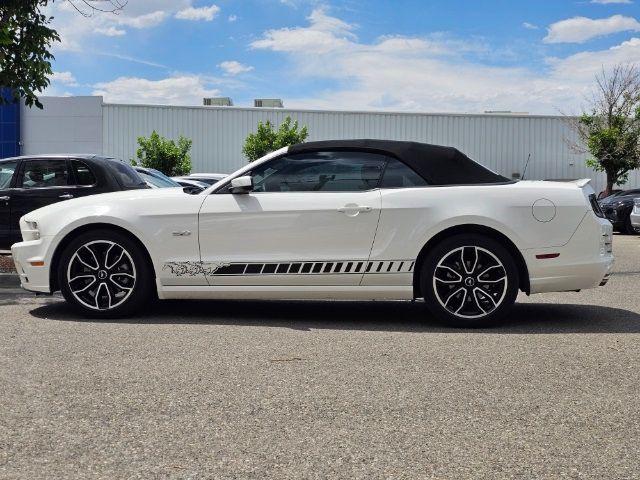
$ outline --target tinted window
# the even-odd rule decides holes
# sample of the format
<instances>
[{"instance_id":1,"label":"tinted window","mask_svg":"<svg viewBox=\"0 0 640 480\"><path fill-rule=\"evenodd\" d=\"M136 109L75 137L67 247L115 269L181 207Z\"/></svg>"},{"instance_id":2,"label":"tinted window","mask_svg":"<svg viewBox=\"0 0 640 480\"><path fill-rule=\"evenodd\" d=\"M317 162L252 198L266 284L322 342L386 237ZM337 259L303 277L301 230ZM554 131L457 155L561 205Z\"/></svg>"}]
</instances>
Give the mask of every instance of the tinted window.
<instances>
[{"instance_id":1,"label":"tinted window","mask_svg":"<svg viewBox=\"0 0 640 480\"><path fill-rule=\"evenodd\" d=\"M24 188L46 188L62 186L66 186L70 184L70 176L67 167L67 163L65 159L52 159L46 160L29 160L25 161L20 185Z\"/></svg>"},{"instance_id":2,"label":"tinted window","mask_svg":"<svg viewBox=\"0 0 640 480\"><path fill-rule=\"evenodd\" d=\"M408 166L394 158L389 158L387 166L385 170L381 184L381 188L401 188L422 187L427 186L427 182Z\"/></svg>"},{"instance_id":3,"label":"tinted window","mask_svg":"<svg viewBox=\"0 0 640 480\"><path fill-rule=\"evenodd\" d=\"M93 185L97 183L96 177L88 166L83 162L76 160L72 160L72 167L75 173L78 184L84 186Z\"/></svg>"},{"instance_id":4,"label":"tinted window","mask_svg":"<svg viewBox=\"0 0 640 480\"><path fill-rule=\"evenodd\" d=\"M116 161L109 161L115 175L119 183L125 188L136 187L141 185L145 183L135 170L130 166L122 162Z\"/></svg>"},{"instance_id":5,"label":"tinted window","mask_svg":"<svg viewBox=\"0 0 640 480\"><path fill-rule=\"evenodd\" d=\"M252 173L254 184L254 192L268 192L341 191L364 191L377 188L386 160L386 156L362 152L316 152L280 157L256 168Z\"/></svg>"},{"instance_id":6,"label":"tinted window","mask_svg":"<svg viewBox=\"0 0 640 480\"><path fill-rule=\"evenodd\" d=\"M0 163L0 189L9 188L11 183L12 178L18 163L17 161L9 161Z\"/></svg>"}]
</instances>

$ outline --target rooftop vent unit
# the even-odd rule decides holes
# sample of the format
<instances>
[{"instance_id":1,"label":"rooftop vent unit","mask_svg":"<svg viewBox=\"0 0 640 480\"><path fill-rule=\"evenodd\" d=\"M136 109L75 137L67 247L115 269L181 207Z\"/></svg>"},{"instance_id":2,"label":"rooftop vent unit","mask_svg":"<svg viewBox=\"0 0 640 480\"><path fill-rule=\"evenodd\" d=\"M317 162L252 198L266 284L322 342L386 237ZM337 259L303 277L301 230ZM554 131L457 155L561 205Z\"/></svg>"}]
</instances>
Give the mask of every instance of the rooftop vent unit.
<instances>
[{"instance_id":1,"label":"rooftop vent unit","mask_svg":"<svg viewBox=\"0 0 640 480\"><path fill-rule=\"evenodd\" d=\"M254 102L254 107L261 108L284 108L283 101L280 99L255 99Z\"/></svg>"},{"instance_id":2,"label":"rooftop vent unit","mask_svg":"<svg viewBox=\"0 0 640 480\"><path fill-rule=\"evenodd\" d=\"M203 101L203 105L206 106L233 106L233 102L231 98L229 97L214 97L212 98L204 98Z\"/></svg>"}]
</instances>

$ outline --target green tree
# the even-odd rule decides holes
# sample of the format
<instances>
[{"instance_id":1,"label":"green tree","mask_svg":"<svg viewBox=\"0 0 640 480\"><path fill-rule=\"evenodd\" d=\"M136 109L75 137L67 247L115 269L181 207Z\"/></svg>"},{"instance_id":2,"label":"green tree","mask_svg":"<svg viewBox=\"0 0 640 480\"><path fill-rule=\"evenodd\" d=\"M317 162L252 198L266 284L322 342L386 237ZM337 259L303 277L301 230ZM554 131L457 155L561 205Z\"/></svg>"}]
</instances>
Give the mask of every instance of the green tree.
<instances>
[{"instance_id":1,"label":"green tree","mask_svg":"<svg viewBox=\"0 0 640 480\"><path fill-rule=\"evenodd\" d=\"M256 160L269 153L286 146L304 142L308 136L308 130L306 126L299 129L298 121L293 122L288 115L276 132L273 124L269 121L264 122L259 122L257 132L250 134L246 139L242 150L244 154L250 162Z\"/></svg>"},{"instance_id":2,"label":"green tree","mask_svg":"<svg viewBox=\"0 0 640 480\"><path fill-rule=\"evenodd\" d=\"M58 33L50 25L53 19L42 12L48 4L52 4L55 0L0 0L0 86L9 88L12 92L8 98L0 95L0 104L17 102L24 96L26 106L42 108L42 104L38 100L38 93L46 88L50 83L49 77L53 74L51 62L54 58L50 51L52 44L60 40ZM126 0L105 0L99 8L89 0L67 0L82 16L90 16L94 11L115 12L123 8Z\"/></svg>"},{"instance_id":3,"label":"green tree","mask_svg":"<svg viewBox=\"0 0 640 480\"><path fill-rule=\"evenodd\" d=\"M192 145L192 140L186 138L181 135L176 144L173 140L169 140L161 136L154 130L149 138L142 137L138 137L137 141L139 146L136 153L137 159L131 159L131 163L135 166L139 165L143 167L156 169L168 176L175 176L188 175L192 167L189 151Z\"/></svg>"},{"instance_id":4,"label":"green tree","mask_svg":"<svg viewBox=\"0 0 640 480\"><path fill-rule=\"evenodd\" d=\"M14 103L24 96L26 105L42 108L41 104L38 100L36 92L41 91L49 85L49 78L52 74L51 61L54 57L49 51L53 42L60 40L56 31L49 27L52 17L48 17L40 11L47 5L48 0L3 0L0 4L0 86L7 87L12 90L12 97L6 98L0 97L0 104L7 102Z\"/></svg>"},{"instance_id":5,"label":"green tree","mask_svg":"<svg viewBox=\"0 0 640 480\"><path fill-rule=\"evenodd\" d=\"M576 129L583 146L594 157L587 160L587 166L597 171L606 172L606 192L610 193L615 184L623 184L627 181L629 172L640 167L640 72L635 65L618 65L608 73L603 70L596 78L597 88L592 100L589 111L580 116L576 123Z\"/></svg>"}]
</instances>

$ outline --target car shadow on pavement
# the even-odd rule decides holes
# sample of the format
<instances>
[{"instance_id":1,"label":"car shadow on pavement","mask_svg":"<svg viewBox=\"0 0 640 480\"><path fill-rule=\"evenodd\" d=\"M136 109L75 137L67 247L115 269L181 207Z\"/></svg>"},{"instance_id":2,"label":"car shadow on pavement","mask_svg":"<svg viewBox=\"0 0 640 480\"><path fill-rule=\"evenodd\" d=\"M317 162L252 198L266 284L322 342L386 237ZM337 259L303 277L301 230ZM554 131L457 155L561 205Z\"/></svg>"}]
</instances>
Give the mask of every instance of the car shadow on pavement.
<instances>
[{"instance_id":1,"label":"car shadow on pavement","mask_svg":"<svg viewBox=\"0 0 640 480\"><path fill-rule=\"evenodd\" d=\"M345 301L173 301L156 302L148 307L144 314L131 319L93 319L80 316L63 301L52 300L30 311L33 316L47 320L151 325L160 324L186 324L256 326L294 329L298 330L325 329L418 332L461 332L466 330L449 328L437 322L428 312L422 302L373 301L369 302ZM640 314L629 310L593 305L537 303L518 303L502 326L489 329L476 329L477 332L509 334L592 333L640 333Z\"/></svg>"}]
</instances>

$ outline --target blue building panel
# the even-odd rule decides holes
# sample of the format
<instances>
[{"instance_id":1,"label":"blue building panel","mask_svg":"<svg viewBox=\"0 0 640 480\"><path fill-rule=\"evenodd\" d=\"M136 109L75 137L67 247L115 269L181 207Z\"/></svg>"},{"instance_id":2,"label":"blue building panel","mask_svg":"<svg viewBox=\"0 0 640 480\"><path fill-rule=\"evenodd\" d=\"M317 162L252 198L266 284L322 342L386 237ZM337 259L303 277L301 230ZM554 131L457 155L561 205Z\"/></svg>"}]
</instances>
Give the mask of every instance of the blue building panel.
<instances>
[{"instance_id":1,"label":"blue building panel","mask_svg":"<svg viewBox=\"0 0 640 480\"><path fill-rule=\"evenodd\" d=\"M4 103L0 105L0 158L4 158L16 156L20 154L20 103ZM11 99L11 93L9 89L5 88L0 88L0 95L5 99Z\"/></svg>"}]
</instances>

